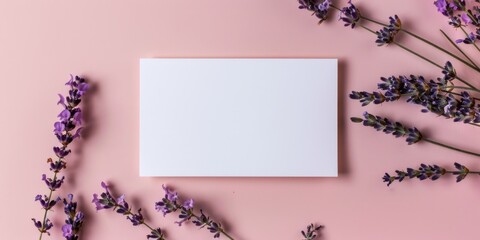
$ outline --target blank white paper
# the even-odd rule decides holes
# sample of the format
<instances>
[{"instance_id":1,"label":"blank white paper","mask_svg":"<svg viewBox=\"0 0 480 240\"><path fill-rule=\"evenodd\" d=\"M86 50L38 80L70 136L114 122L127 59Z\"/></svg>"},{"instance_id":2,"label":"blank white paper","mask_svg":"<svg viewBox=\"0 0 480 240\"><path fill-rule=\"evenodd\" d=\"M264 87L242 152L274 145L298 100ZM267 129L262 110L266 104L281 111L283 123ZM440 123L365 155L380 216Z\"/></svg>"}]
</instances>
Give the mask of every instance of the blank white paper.
<instances>
[{"instance_id":1,"label":"blank white paper","mask_svg":"<svg viewBox=\"0 0 480 240\"><path fill-rule=\"evenodd\" d=\"M140 176L213 176L306 177L337 176L337 59L173 59L140 59Z\"/></svg>"}]
</instances>

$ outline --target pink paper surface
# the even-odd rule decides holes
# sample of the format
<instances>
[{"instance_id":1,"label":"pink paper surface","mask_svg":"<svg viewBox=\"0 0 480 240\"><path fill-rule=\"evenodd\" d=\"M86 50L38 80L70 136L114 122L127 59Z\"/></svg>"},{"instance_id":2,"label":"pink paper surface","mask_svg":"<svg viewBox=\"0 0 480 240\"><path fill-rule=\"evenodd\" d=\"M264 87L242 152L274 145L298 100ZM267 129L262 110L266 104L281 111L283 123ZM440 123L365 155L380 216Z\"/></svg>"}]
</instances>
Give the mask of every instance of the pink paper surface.
<instances>
[{"instance_id":1,"label":"pink paper surface","mask_svg":"<svg viewBox=\"0 0 480 240\"><path fill-rule=\"evenodd\" d=\"M190 224L180 228L174 224L175 216L164 217L153 210L153 204L163 196L161 185L165 183L179 191L182 196L195 199L199 205L227 227L237 240L273 239L280 240L302 239L298 232L311 222L324 224L323 239L386 239L393 240L416 239L478 239L477 219L480 214L478 203L480 197L479 176L472 176L457 185L451 176L433 183L412 181L387 187L381 180L384 172L418 166L421 162L449 166L455 161L479 170L480 160L426 144L407 146L403 139L397 139L351 123L347 119L366 110L376 114L381 114L417 127L436 139L457 144L469 149L478 149L478 129L420 112L420 107L400 102L362 108L347 96L351 90L374 90L380 76L404 74L424 74L427 78L440 76L439 70L394 46L375 47L375 37L362 29L343 28L335 15L319 27L315 18L300 10L296 0L192 1L127 0L123 1L52 1L0 0L0 67L2 90L0 96L1 122L0 181L2 213L0 217L1 239L38 239L38 233L29 218L42 216L39 205L33 202L35 195L47 193L40 175L48 171L47 158L53 156L51 148L57 142L51 131L60 107L56 106L57 94L67 91L64 85L70 73L84 75L94 86L94 91L84 103L88 127L85 138L74 145L74 153L68 158L67 180L60 193L72 192L80 198L80 208L88 214L82 239L144 239L147 232L144 228L131 226L124 217L109 211L95 212L91 199L92 193L99 192L101 180L109 181L116 192L126 194L135 208L142 207L148 220L154 225L166 228L169 239L211 239L211 234L204 230L200 231ZM138 143L139 59L147 57L322 57L339 59L341 95L340 104L340 136L339 177L306 179L274 178L142 178L138 176ZM462 33L450 29L445 18L437 12L431 1L406 0L402 1L371 0L358 2L358 6L374 18L386 20L390 15L398 14L406 27L451 49L438 30L442 28L458 39ZM448 57L402 35L401 42L439 62L445 62ZM59 226L63 223L63 209L56 207L51 219ZM457 63L457 71L465 78L474 76ZM55 230L51 239L61 239L59 230Z\"/></svg>"}]
</instances>

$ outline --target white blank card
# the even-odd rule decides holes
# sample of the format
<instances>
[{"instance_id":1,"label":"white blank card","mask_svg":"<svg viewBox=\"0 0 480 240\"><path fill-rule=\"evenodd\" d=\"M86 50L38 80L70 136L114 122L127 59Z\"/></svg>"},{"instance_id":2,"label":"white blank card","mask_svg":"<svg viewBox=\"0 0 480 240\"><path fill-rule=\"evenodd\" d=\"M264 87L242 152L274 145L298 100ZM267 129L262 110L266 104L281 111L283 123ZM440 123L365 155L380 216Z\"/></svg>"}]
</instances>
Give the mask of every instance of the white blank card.
<instances>
[{"instance_id":1,"label":"white blank card","mask_svg":"<svg viewBox=\"0 0 480 240\"><path fill-rule=\"evenodd\" d=\"M337 59L167 59L140 59L140 176L204 176L247 177L251 176L272 177L302 177L337 176Z\"/></svg>"}]
</instances>

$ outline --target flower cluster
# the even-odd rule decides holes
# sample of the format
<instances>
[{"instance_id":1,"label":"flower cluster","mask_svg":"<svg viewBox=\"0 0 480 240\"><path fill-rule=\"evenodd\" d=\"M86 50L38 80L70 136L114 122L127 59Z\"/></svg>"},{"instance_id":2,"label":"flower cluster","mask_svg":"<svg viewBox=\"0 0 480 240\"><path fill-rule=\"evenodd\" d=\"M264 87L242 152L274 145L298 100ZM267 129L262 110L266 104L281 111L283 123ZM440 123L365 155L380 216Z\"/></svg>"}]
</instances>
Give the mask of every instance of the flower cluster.
<instances>
[{"instance_id":1,"label":"flower cluster","mask_svg":"<svg viewBox=\"0 0 480 240\"><path fill-rule=\"evenodd\" d=\"M180 211L179 217L179 221L175 222L180 226L185 222L190 221L197 226L201 228L206 227L213 235L214 233L214 238L218 238L222 234L226 236L227 238L232 239L225 231L220 223L214 221L204 214L203 210L200 209L200 215L195 214L194 209L194 203L193 199L189 199L182 202L180 202L179 198L177 193L172 190L164 185L163 187L165 194L161 201L155 203L155 208L158 212L162 212L164 216L170 213Z\"/></svg>"},{"instance_id":2,"label":"flower cluster","mask_svg":"<svg viewBox=\"0 0 480 240\"><path fill-rule=\"evenodd\" d=\"M344 26L347 27L347 26L351 26L351 28L355 28L356 24L360 21L361 17L360 13L359 11L351 1L349 1L349 6L342 8L341 11L340 19L338 20L342 20L344 22Z\"/></svg>"},{"instance_id":3,"label":"flower cluster","mask_svg":"<svg viewBox=\"0 0 480 240\"><path fill-rule=\"evenodd\" d=\"M379 30L375 32L377 36L377 40L375 41L379 47L380 46L387 45L393 42L394 42L396 36L400 31L402 26L401 21L397 15L393 16L395 17L389 17L390 23L389 21L389 25L386 26Z\"/></svg>"},{"instance_id":4,"label":"flower cluster","mask_svg":"<svg viewBox=\"0 0 480 240\"><path fill-rule=\"evenodd\" d=\"M305 238L302 240L312 240L316 238L319 236L318 231L324 227L322 226L316 226L313 224L311 224L307 226L307 231L301 231L302 235Z\"/></svg>"},{"instance_id":5,"label":"flower cluster","mask_svg":"<svg viewBox=\"0 0 480 240\"><path fill-rule=\"evenodd\" d=\"M363 118L354 118L356 117L351 118L352 121L358 123L363 123L363 125L375 128L378 131L382 131L387 134L391 134L397 137L406 137L406 142L410 145L418 142L422 140L422 135L418 129L414 127L410 128L404 127L401 123L397 122L393 122L386 118L384 118L370 114L364 111Z\"/></svg>"},{"instance_id":6,"label":"flower cluster","mask_svg":"<svg viewBox=\"0 0 480 240\"><path fill-rule=\"evenodd\" d=\"M466 33L466 38L456 40L456 43L474 44L478 40L480 39L480 7L477 5L475 5L470 8L468 8L465 0L438 0L434 2L434 3L438 11L448 18L449 18L449 24L456 28L462 28L462 31L464 26L474 26L474 32ZM480 1L474 1L477 3Z\"/></svg>"},{"instance_id":7,"label":"flower cluster","mask_svg":"<svg viewBox=\"0 0 480 240\"><path fill-rule=\"evenodd\" d=\"M391 175L387 173L382 177L383 181L387 183L387 186L389 186L396 181L401 182L406 179L411 179L416 178L421 180L430 179L434 181L438 179L446 174L451 174L456 176L456 182L460 182L469 174L480 174L480 172L476 171L471 171L465 166L455 162L454 166L456 170L450 171L436 165L431 165L421 164L418 169L409 168L408 167L406 171L396 170L395 175Z\"/></svg>"},{"instance_id":8,"label":"flower cluster","mask_svg":"<svg viewBox=\"0 0 480 240\"><path fill-rule=\"evenodd\" d=\"M166 240L163 231L159 228L154 229L147 224L142 214L140 208L136 213L132 212L131 208L129 204L125 199L125 195L121 195L121 196L117 198L113 197L106 183L102 182L101 187L105 190L99 195L94 193L92 203L94 203L96 207L97 211L104 209L112 209L116 212L125 216L131 222L133 226L144 225L152 231L147 235L147 239Z\"/></svg>"},{"instance_id":9,"label":"flower cluster","mask_svg":"<svg viewBox=\"0 0 480 240\"><path fill-rule=\"evenodd\" d=\"M391 101L395 101L404 96L408 98L405 101L425 107L421 112L432 112L450 119L451 117L455 122L474 123L480 123L480 105L476 104L476 100L466 91L461 92L458 97L452 94L449 89L448 82L452 80L456 77L456 72L450 62L447 62L442 72L445 76L435 81L426 81L423 76L415 76L411 75L410 77L402 76L397 77L393 76L387 78L383 77L381 79L382 82L377 85L381 92L354 91L349 95L351 99L358 100L365 106L371 103L378 104Z\"/></svg>"},{"instance_id":10,"label":"flower cluster","mask_svg":"<svg viewBox=\"0 0 480 240\"><path fill-rule=\"evenodd\" d=\"M47 177L46 174L42 174L42 179L50 191L49 197L38 195L36 196L35 201L39 201L45 212L43 220L39 221L32 217L35 227L40 231L40 240L44 232L48 234L53 225L47 217L48 212L61 198L51 199L52 193L61 187L64 181L65 177L59 177L58 174L62 169L66 168L66 164L65 157L71 153L71 150L67 148L71 142L80 136L81 128L79 127L82 123L82 113L79 105L81 102L82 98L89 88L89 86L84 79L77 76L75 78L71 75L70 79L66 84L69 88L68 96L64 97L63 95L59 94L60 99L57 104L63 107L62 111L58 115L58 121L54 123L54 128L53 132L59 141L60 145L53 147L53 151L57 157L55 161L50 158L47 161L53 174L52 178ZM75 133L72 132L76 129ZM79 226L77 233L80 229Z\"/></svg>"},{"instance_id":11,"label":"flower cluster","mask_svg":"<svg viewBox=\"0 0 480 240\"><path fill-rule=\"evenodd\" d=\"M68 240L78 240L79 236L78 235L80 231L83 224L84 218L84 214L80 211L77 210L77 202L73 202L73 196L72 194L68 194L68 198L63 200L64 206L64 211L67 216L65 223L62 227L63 237Z\"/></svg>"},{"instance_id":12,"label":"flower cluster","mask_svg":"<svg viewBox=\"0 0 480 240\"><path fill-rule=\"evenodd\" d=\"M300 3L299 9L305 9L312 12L312 14L316 16L319 20L319 24L326 20L327 18L328 13L331 6L331 0L299 0L299 5Z\"/></svg>"},{"instance_id":13,"label":"flower cluster","mask_svg":"<svg viewBox=\"0 0 480 240\"><path fill-rule=\"evenodd\" d=\"M423 106L422 112L431 112L459 122L467 123L478 127L480 122L480 105L476 103L477 98L471 92L478 93L480 89L458 76L456 70L449 61L443 67L432 59L407 47L395 39L398 33L402 32L410 37L422 42L438 51L448 55L476 72L480 74L480 68L471 57L454 42L472 44L480 53L480 48L475 43L480 37L480 0L476 0L471 4L474 6L467 6L466 0L436 0L434 3L438 11L449 18L449 24L462 30L467 38L454 41L445 32L440 31L462 56L458 55L445 48L434 43L421 36L403 28L400 18L396 15L390 17L387 24L364 15L360 15L358 10L349 0L348 7L341 8L331 5L333 9L340 11L340 20L344 21L345 25L354 28L360 20L379 25L382 29L375 31L364 25L359 26L377 36L376 43L379 47L391 43L411 54L442 70L443 77L428 81L422 76L401 76L383 77L378 85L379 91L368 92L364 91L351 91L350 98L361 101L362 107L371 103L380 104L385 102L396 101L405 96L407 102ZM388 119L364 113L363 118L351 117L352 122L359 123L398 137L405 137L409 145L421 141L426 142L452 150L479 157L480 154L455 147L426 138L415 128L407 128L397 122L392 122ZM394 177L388 175L384 178L389 181L404 179L401 174ZM458 86L454 84L454 80L458 80L462 85ZM470 33L464 27L475 28ZM433 178L439 174L428 176ZM459 176L463 176L460 172Z\"/></svg>"}]
</instances>

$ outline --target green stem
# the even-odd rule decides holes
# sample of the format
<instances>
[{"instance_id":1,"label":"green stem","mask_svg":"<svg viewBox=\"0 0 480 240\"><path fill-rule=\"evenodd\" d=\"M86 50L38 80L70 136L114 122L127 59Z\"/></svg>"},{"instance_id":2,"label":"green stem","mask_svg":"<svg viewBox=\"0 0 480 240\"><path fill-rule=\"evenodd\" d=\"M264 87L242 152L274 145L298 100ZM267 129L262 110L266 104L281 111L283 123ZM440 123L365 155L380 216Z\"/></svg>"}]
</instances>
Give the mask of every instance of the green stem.
<instances>
[{"instance_id":1,"label":"green stem","mask_svg":"<svg viewBox=\"0 0 480 240\"><path fill-rule=\"evenodd\" d=\"M477 67L479 66L473 65L471 64L445 49L429 41L424 38L417 35L407 30L403 29L400 30L418 39L435 48L447 54L461 62L478 72L480 72L480 68Z\"/></svg>"},{"instance_id":2,"label":"green stem","mask_svg":"<svg viewBox=\"0 0 480 240\"><path fill-rule=\"evenodd\" d=\"M48 209L45 209L45 210L42 222L42 230L46 230L44 228L45 226L47 217ZM51 188L49 194L48 199L49 203L53 194L53 190ZM43 235L44 231L40 231L40 233L39 240L41 240ZM53 181L56 181L57 177L57 172L55 172L53 179Z\"/></svg>"},{"instance_id":3,"label":"green stem","mask_svg":"<svg viewBox=\"0 0 480 240\"><path fill-rule=\"evenodd\" d=\"M445 173L454 174L460 174L464 172L459 171L445 171ZM480 176L480 171L469 171L468 174L479 174Z\"/></svg>"},{"instance_id":4,"label":"green stem","mask_svg":"<svg viewBox=\"0 0 480 240\"><path fill-rule=\"evenodd\" d=\"M479 92L480 94L480 90L475 88L468 87L458 86L445 86L445 88L458 89L466 90L470 91Z\"/></svg>"},{"instance_id":5,"label":"green stem","mask_svg":"<svg viewBox=\"0 0 480 240\"><path fill-rule=\"evenodd\" d=\"M401 44L397 42L393 41L392 43L398 46L404 50L426 61L439 68L443 70L443 68L442 66L423 56L408 48ZM468 82L457 76L456 78L461 82L473 89L477 89L472 85L468 83ZM364 26L365 25L360 25L361 27L370 32L376 35L376 32L369 28Z\"/></svg>"},{"instance_id":6,"label":"green stem","mask_svg":"<svg viewBox=\"0 0 480 240\"><path fill-rule=\"evenodd\" d=\"M360 16L360 18L373 23L380 25L385 27L389 25L387 24L385 24L381 22L375 20L364 16Z\"/></svg>"},{"instance_id":7,"label":"green stem","mask_svg":"<svg viewBox=\"0 0 480 240\"><path fill-rule=\"evenodd\" d=\"M404 29L400 29L400 31L402 31L411 36L441 51L463 63L478 72L480 72L480 68L477 66L469 63L463 59L454 54L449 51L426 39L410 31ZM369 17L360 16L360 18L373 23L383 26L389 26L385 24L375 20L368 18Z\"/></svg>"},{"instance_id":8,"label":"green stem","mask_svg":"<svg viewBox=\"0 0 480 240\"><path fill-rule=\"evenodd\" d=\"M421 55L406 47L399 43L394 41L395 42L391 42L394 44L416 56L426 61L439 68L443 70L443 67L440 65ZM457 76L456 79L457 79L464 84L468 86L472 89L474 89L479 90L476 88L471 84L461 78Z\"/></svg>"},{"instance_id":9,"label":"green stem","mask_svg":"<svg viewBox=\"0 0 480 240\"><path fill-rule=\"evenodd\" d=\"M439 146L447 148L451 150L453 150L467 154L472 155L478 157L480 157L480 154L458 148L445 144L426 138L423 138L422 140L433 144Z\"/></svg>"},{"instance_id":10,"label":"green stem","mask_svg":"<svg viewBox=\"0 0 480 240\"><path fill-rule=\"evenodd\" d=\"M463 51L461 49L458 45L459 44L457 44L442 30L440 30L440 31L443 35L450 43L453 46L464 56L477 68L480 69L470 57Z\"/></svg>"}]
</instances>

